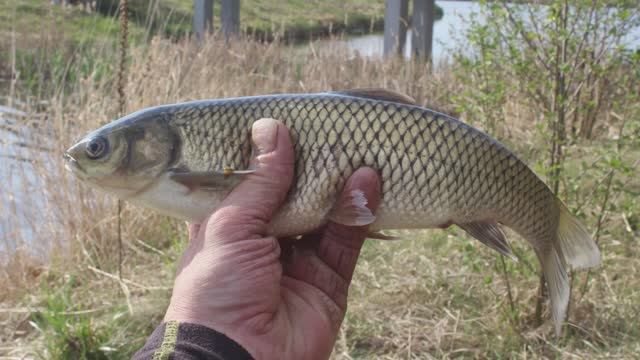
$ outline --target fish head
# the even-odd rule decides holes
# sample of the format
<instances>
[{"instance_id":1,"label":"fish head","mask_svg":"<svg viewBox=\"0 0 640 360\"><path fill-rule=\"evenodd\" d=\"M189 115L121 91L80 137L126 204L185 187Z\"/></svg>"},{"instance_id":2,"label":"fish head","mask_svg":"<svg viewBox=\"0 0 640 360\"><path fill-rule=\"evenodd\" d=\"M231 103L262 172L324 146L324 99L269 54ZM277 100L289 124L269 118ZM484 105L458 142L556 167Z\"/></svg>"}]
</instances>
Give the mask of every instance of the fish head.
<instances>
[{"instance_id":1,"label":"fish head","mask_svg":"<svg viewBox=\"0 0 640 360\"><path fill-rule=\"evenodd\" d=\"M117 196L122 199L128 199L136 196L152 185L167 169L173 160L177 151L175 137L164 119L166 114L156 111L144 111L127 116L90 133L64 152L65 167L75 175L80 180L94 187Z\"/></svg>"}]
</instances>

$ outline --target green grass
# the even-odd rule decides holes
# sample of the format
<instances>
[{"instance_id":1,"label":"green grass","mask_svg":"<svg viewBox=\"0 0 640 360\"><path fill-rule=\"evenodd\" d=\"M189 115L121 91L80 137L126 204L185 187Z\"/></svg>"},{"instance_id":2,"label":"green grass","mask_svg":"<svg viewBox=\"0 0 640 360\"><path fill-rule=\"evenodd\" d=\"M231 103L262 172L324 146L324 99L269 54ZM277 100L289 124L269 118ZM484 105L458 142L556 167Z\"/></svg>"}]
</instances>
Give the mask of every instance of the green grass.
<instances>
[{"instance_id":1,"label":"green grass","mask_svg":"<svg viewBox=\"0 0 640 360\"><path fill-rule=\"evenodd\" d=\"M98 327L90 314L74 313L74 309L77 305L71 299L75 281L71 278L56 290L40 289L45 294L44 309L33 316L32 325L44 335L45 343L44 353L40 354L43 358L70 359L107 359L112 348L109 343L112 333L110 326L102 326Z\"/></svg>"},{"instance_id":2,"label":"green grass","mask_svg":"<svg viewBox=\"0 0 640 360\"><path fill-rule=\"evenodd\" d=\"M369 32L372 25L379 30L384 12L384 0L355 0L343 1L337 0L317 1L295 0L282 1L262 0L243 0L241 4L241 28L250 33L255 32L266 34L272 34L276 33L281 35L299 37L307 35L311 32L316 33L326 32L330 26L335 30L347 30L351 33L356 32ZM165 6L170 9L173 5L174 12L190 15L192 2L188 0L169 0ZM219 25L219 18L220 6L218 2L214 6L215 21L214 26Z\"/></svg>"},{"instance_id":3,"label":"green grass","mask_svg":"<svg viewBox=\"0 0 640 360\"><path fill-rule=\"evenodd\" d=\"M315 32L326 32L331 25L334 30L342 30L366 32L372 20L379 30L384 9L384 0L313 1L295 0L284 2L269 0L246 0L241 2L241 26L244 31L268 34L282 33L299 35ZM22 47L44 37L62 38L77 44L95 41L116 39L119 30L117 18L109 15L115 15L116 2L103 1L104 7L101 12L88 13L77 7L67 7L53 6L48 0L22 0L18 2L0 2L0 41L4 46L9 45L13 31L18 39L17 47ZM158 2L155 10L149 12L149 2L131 0L130 5L130 31L132 38L138 40L148 31L173 36L188 34L191 30L192 0L171 0ZM219 27L220 2L216 2L214 9L214 26Z\"/></svg>"},{"instance_id":4,"label":"green grass","mask_svg":"<svg viewBox=\"0 0 640 360\"><path fill-rule=\"evenodd\" d=\"M285 1L263 0L241 0L240 21L241 29L246 32L272 36L277 34L287 39L292 38L305 40L312 36L327 33L330 29L334 32L365 33L382 29L385 1L381 0L289 0ZM169 0L158 2L153 12L154 16L154 26L169 34L186 34L191 30L192 0ZM132 0L130 6L138 23L147 23L147 16L149 8L154 8L148 1ZM220 2L214 2L214 27L219 28ZM442 9L436 6L436 14L438 18L442 17ZM114 4L105 7L111 9L115 8Z\"/></svg>"},{"instance_id":5,"label":"green grass","mask_svg":"<svg viewBox=\"0 0 640 360\"><path fill-rule=\"evenodd\" d=\"M117 19L100 15L96 13L87 13L76 7L62 7L52 5L50 1L42 0L23 0L16 2L0 2L0 41L4 45L8 45L15 33L17 48L25 47L36 44L43 38L62 40L76 45L94 42L113 40L119 32L119 24ZM133 39L137 39L141 34L141 28L135 25L130 30ZM2 49L9 49L7 46Z\"/></svg>"},{"instance_id":6,"label":"green grass","mask_svg":"<svg viewBox=\"0 0 640 360\"><path fill-rule=\"evenodd\" d=\"M87 270L79 271L66 265L53 267L39 278L39 284L28 321L36 341L25 352L30 356L46 359L129 359L133 353L143 346L148 336L161 321L170 296L170 287L177 262L186 244L185 233L176 233L175 222L164 219L158 223L158 234L149 234L141 239L146 244L154 244L134 248L138 252L145 253L149 260L129 270L127 276L146 277L143 283L121 283L115 278ZM90 263L101 263L103 269L110 269L113 265L99 260L92 253Z\"/></svg>"},{"instance_id":7,"label":"green grass","mask_svg":"<svg viewBox=\"0 0 640 360\"><path fill-rule=\"evenodd\" d=\"M136 303L136 312L130 313L126 302L118 301L114 303L107 299L100 301L87 301L83 282L72 277L63 282L57 281L50 284L42 284L39 292L43 298L40 310L31 314L29 323L42 337L42 346L32 350L32 354L45 359L127 359L145 343L146 337L160 320L161 314L156 309L166 307L165 296L155 301L148 302L150 311L146 311L141 303ZM101 306L97 308L81 308L87 305Z\"/></svg>"}]
</instances>

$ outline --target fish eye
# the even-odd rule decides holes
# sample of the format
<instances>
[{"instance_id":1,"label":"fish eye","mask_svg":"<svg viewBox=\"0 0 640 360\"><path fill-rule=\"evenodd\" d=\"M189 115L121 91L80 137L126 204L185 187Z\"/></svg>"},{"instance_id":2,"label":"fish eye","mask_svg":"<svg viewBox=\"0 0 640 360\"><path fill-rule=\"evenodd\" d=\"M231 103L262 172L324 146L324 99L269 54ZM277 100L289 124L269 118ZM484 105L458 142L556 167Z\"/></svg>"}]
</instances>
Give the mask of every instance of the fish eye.
<instances>
[{"instance_id":1,"label":"fish eye","mask_svg":"<svg viewBox=\"0 0 640 360\"><path fill-rule=\"evenodd\" d=\"M85 150L88 158L92 160L100 159L106 155L108 151L108 141L103 137L95 137L90 140L86 145Z\"/></svg>"}]
</instances>

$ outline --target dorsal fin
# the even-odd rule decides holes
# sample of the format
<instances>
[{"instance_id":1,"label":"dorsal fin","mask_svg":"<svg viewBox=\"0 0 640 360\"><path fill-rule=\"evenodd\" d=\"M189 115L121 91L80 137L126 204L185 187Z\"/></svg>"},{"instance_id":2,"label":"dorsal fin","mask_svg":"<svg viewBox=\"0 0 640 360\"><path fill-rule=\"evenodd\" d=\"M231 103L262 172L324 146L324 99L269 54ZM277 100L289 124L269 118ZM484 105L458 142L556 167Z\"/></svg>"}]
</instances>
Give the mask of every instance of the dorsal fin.
<instances>
[{"instance_id":1,"label":"dorsal fin","mask_svg":"<svg viewBox=\"0 0 640 360\"><path fill-rule=\"evenodd\" d=\"M353 89L337 91L332 91L329 93L355 97L400 103L411 105L418 105L414 99L406 95L396 92L380 88L364 88L362 89Z\"/></svg>"}]
</instances>

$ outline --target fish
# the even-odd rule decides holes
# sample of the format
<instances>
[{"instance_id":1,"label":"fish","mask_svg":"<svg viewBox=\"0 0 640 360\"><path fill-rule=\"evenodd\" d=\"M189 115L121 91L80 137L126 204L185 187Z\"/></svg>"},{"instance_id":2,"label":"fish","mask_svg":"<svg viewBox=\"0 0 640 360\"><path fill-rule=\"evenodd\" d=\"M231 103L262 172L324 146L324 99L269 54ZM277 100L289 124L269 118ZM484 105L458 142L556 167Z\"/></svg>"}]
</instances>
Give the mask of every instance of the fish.
<instances>
[{"instance_id":1,"label":"fish","mask_svg":"<svg viewBox=\"0 0 640 360\"><path fill-rule=\"evenodd\" d=\"M83 182L117 197L179 219L200 223L213 212L235 185L251 172L251 125L260 118L273 118L283 122L289 130L294 145L295 163L294 179L284 204L269 224L268 234L279 237L300 235L313 231L329 221L355 226L368 225L373 238L394 238L382 232L388 229L444 228L455 225L488 247L507 257L515 258L501 226L509 227L529 243L538 257L547 285L556 334L560 334L570 297L567 270L598 267L600 263L600 251L587 230L534 172L505 146L487 134L446 114L420 106L406 95L382 89L355 89L311 94L279 94L193 101L147 108L123 117L88 134L64 153L65 166ZM336 206L336 200L348 177L363 165L375 169L382 178L381 202L375 216L368 209L362 192L352 191L345 206Z\"/></svg>"}]
</instances>

